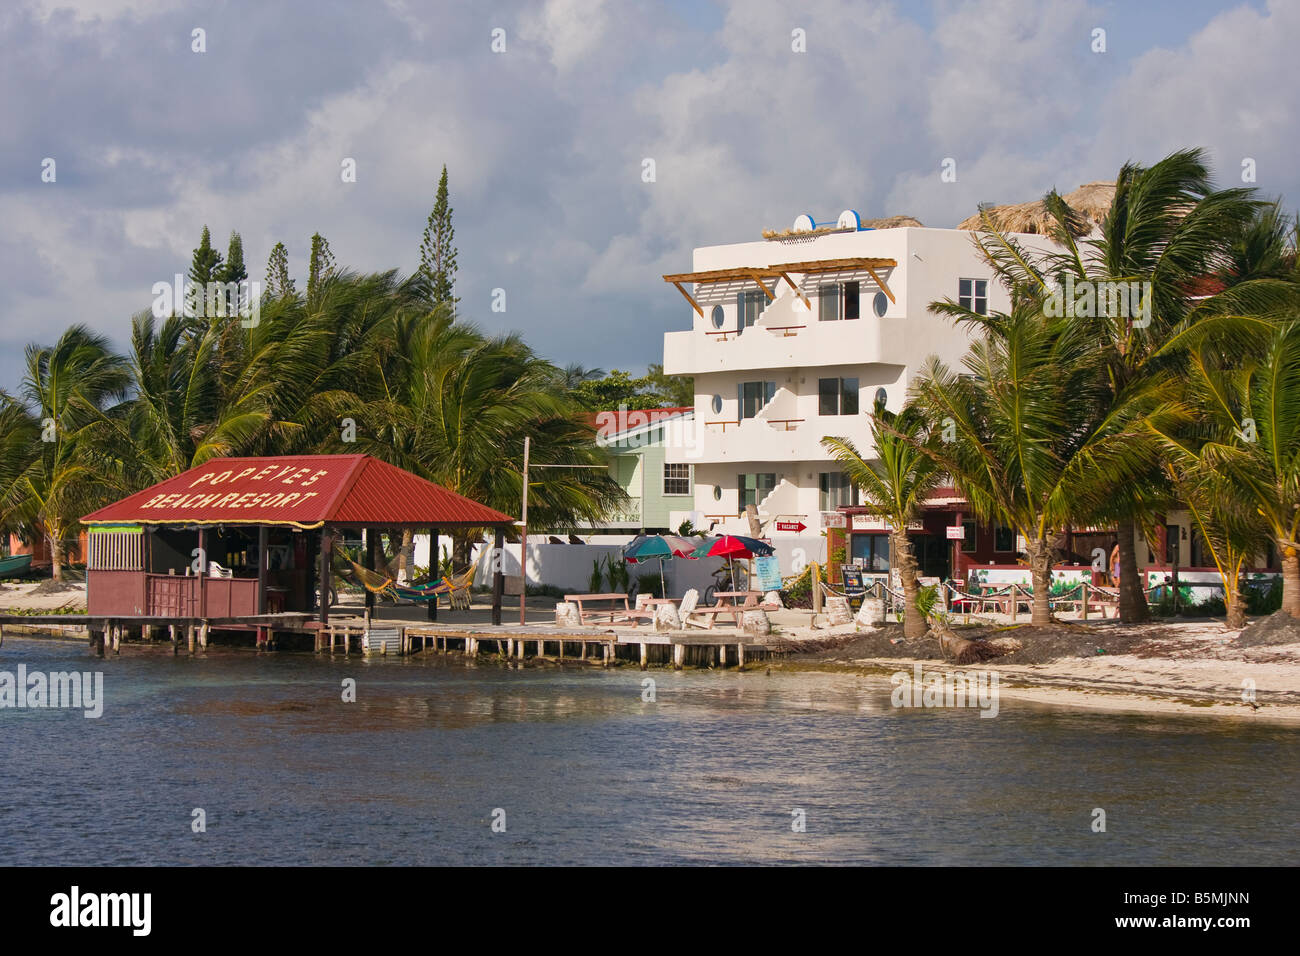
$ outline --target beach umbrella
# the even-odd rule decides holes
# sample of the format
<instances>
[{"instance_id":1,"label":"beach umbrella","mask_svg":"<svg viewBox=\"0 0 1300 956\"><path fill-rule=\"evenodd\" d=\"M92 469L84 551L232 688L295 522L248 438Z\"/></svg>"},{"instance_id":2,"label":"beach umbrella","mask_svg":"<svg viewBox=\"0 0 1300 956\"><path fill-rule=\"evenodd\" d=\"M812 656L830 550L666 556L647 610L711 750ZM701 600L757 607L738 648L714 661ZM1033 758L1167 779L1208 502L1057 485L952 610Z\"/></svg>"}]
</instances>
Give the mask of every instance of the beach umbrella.
<instances>
[{"instance_id":1,"label":"beach umbrella","mask_svg":"<svg viewBox=\"0 0 1300 956\"><path fill-rule=\"evenodd\" d=\"M758 556L766 556L774 553L774 548L770 545L751 537L736 535L724 535L710 541L705 542L690 556L694 558L713 557L727 557L733 590L735 589L733 559L737 557L748 559Z\"/></svg>"},{"instance_id":2,"label":"beach umbrella","mask_svg":"<svg viewBox=\"0 0 1300 956\"><path fill-rule=\"evenodd\" d=\"M697 541L682 536L661 534L651 535L640 534L624 547L623 556L625 561L632 564L655 558L659 559L659 570L661 581L661 591L666 589L663 574L663 561L675 557L691 558L697 546Z\"/></svg>"}]
</instances>

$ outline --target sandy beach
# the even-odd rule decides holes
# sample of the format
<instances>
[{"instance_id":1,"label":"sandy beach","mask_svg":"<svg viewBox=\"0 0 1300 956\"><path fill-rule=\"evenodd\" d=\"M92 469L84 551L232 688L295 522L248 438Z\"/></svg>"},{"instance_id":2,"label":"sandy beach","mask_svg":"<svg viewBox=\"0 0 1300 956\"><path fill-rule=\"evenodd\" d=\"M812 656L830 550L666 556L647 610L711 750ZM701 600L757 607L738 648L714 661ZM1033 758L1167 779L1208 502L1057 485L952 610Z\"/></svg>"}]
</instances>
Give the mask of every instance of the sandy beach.
<instances>
[{"instance_id":1,"label":"sandy beach","mask_svg":"<svg viewBox=\"0 0 1300 956\"><path fill-rule=\"evenodd\" d=\"M925 673L986 670L998 672L1001 695L1052 705L1106 710L1207 715L1232 719L1300 721L1300 641L1248 646L1242 642L1243 631L1211 619L1162 621L1130 626L1113 621L1081 623L1066 620L1045 628L1022 626L958 629L964 637L1014 637L1024 648L985 664L958 665L945 662L933 636L904 642L899 624L868 630L848 625L828 630L793 629L789 635L794 641L819 646L772 664L773 669L849 671L884 680L919 663Z\"/></svg>"}]
</instances>

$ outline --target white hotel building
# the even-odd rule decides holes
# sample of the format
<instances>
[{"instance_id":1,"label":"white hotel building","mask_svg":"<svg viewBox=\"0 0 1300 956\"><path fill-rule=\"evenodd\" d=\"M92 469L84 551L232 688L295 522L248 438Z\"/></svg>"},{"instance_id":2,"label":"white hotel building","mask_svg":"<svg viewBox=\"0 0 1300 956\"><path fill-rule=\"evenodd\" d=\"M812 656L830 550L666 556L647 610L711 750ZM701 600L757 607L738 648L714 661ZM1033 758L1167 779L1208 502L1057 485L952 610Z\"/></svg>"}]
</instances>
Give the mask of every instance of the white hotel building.
<instances>
[{"instance_id":1,"label":"white hotel building","mask_svg":"<svg viewBox=\"0 0 1300 956\"><path fill-rule=\"evenodd\" d=\"M745 506L755 504L763 530L786 560L793 549L802 548L808 560L826 560L826 526L846 527L848 558L880 571L888 566L883 520L856 508L858 493L820 442L827 434L851 438L865 458L873 457L867 417L879 396L893 412L902 409L913 377L930 355L958 368L971 342L970 331L928 311L931 303L949 298L979 311L1009 311L1010 302L966 230L922 227L864 228L853 211L845 211L834 228L817 227L804 215L791 231L763 240L694 249L691 272L663 276L689 301L691 329L665 334L664 371L695 378L694 425L684 439L667 442L664 466L690 464L694 511L673 511L670 524L686 518L714 533L750 534ZM953 489L938 489L913 537L923 573L964 578L971 571L1024 573L1010 528L978 526ZM1155 542L1135 541L1140 564L1154 583L1175 566L1213 582L1218 576L1185 511L1167 515ZM1072 528L1065 548L1077 557L1113 547L1114 531ZM1055 245L1041 235L1017 234L1024 246L1041 249ZM1256 571L1277 567L1272 552L1256 560ZM948 541L948 527L963 524L964 536Z\"/></svg>"},{"instance_id":2,"label":"white hotel building","mask_svg":"<svg viewBox=\"0 0 1300 956\"><path fill-rule=\"evenodd\" d=\"M856 502L856 493L819 441L828 434L851 438L867 458L872 453L867 417L878 396L894 411L901 409L912 377L931 354L956 366L969 346L968 332L929 312L929 303L949 297L980 310L1008 310L1007 292L995 283L966 230L914 227L871 229L858 226L856 214L844 213L837 228L788 233L769 240L696 248L691 272L664 276L690 301L691 329L665 334L664 372L694 377L696 441L669 448L667 460L692 463L695 515L718 532L750 533L744 513L747 504L756 504L767 535L781 536L775 525L806 525L805 538L821 535L824 514Z\"/></svg>"}]
</instances>

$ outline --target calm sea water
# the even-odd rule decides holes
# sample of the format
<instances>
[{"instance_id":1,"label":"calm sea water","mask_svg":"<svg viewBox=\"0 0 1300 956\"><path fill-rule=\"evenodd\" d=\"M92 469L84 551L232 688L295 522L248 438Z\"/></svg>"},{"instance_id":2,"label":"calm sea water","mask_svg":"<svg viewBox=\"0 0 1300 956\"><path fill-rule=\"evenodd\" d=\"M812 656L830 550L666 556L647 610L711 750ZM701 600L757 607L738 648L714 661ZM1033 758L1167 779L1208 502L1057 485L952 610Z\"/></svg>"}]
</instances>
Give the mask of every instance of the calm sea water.
<instances>
[{"instance_id":1,"label":"calm sea water","mask_svg":"<svg viewBox=\"0 0 1300 956\"><path fill-rule=\"evenodd\" d=\"M846 676L539 668L519 670L452 657L370 661L215 649L199 659L136 647L101 663L81 643L7 638L0 652L0 670L103 670L107 705L100 720L72 711L0 710L0 864L516 864L851 863L882 864L1293 864L1300 861L1300 751L1294 731L1263 723L1107 715L1049 709L1004 699L997 719L980 719L976 710L894 710L885 683ZM1107 833L1090 831L1095 806L1107 811ZM656 680L657 703L642 702L642 679ZM357 703L341 701L344 678L357 681ZM206 811L207 833L191 832L193 809ZM792 832L795 808L806 814L806 833ZM491 831L495 809L505 810L505 833Z\"/></svg>"}]
</instances>

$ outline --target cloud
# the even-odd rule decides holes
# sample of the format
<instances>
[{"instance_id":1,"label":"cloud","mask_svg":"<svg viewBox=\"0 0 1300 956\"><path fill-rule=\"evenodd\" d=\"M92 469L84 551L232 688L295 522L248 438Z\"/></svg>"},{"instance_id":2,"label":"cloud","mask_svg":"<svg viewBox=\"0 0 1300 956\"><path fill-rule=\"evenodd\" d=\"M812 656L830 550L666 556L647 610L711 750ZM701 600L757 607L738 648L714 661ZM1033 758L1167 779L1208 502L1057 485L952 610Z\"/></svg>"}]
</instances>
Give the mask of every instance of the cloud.
<instances>
[{"instance_id":1,"label":"cloud","mask_svg":"<svg viewBox=\"0 0 1300 956\"><path fill-rule=\"evenodd\" d=\"M295 275L303 276L310 234L326 234L340 263L361 270L417 267L420 236L444 162L450 172L463 316L494 330L518 330L556 361L635 369L662 358L662 332L686 327L689 312L660 274L689 269L694 246L757 240L763 227L786 227L799 212L827 219L850 207L869 217L905 213L932 225L954 225L983 201L1013 202L1110 176L1126 158L1149 162L1183 145L1208 145L1226 183L1237 181L1242 157L1257 159L1261 188L1295 203L1300 177L1294 162L1300 92L1285 70L1300 11L1288 3L1235 9L1174 30L1142 11L1072 2L1045 5L1009 0L944 1L922 11L897 2L722 0L709 9L675 2L631 4L570 0L483 6L391 0L360 15L344 0L267 4L246 0L201 9L164 2L45 3L0 11L0 332L0 386L14 383L22 343L53 338L71 321L85 321L125 343L130 314L149 305L148 287L184 268L205 222L220 246L233 228L242 232L250 274L260 279L272 243L285 241ZM1102 22L1110 33L1111 53L1090 52L1091 28ZM195 24L208 30L208 54L191 54L188 35ZM40 161L58 160L58 183L40 182ZM940 183L940 161L956 158L958 181ZM491 52L492 28L507 30L507 52ZM342 159L356 159L357 183L340 181ZM507 290L508 312L489 309L495 288ZM654 182L641 179L646 158L655 160Z\"/></svg>"}]
</instances>

